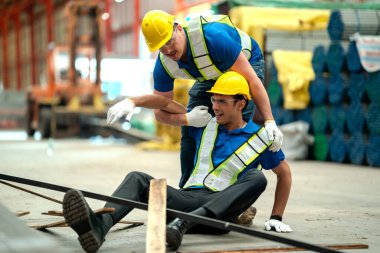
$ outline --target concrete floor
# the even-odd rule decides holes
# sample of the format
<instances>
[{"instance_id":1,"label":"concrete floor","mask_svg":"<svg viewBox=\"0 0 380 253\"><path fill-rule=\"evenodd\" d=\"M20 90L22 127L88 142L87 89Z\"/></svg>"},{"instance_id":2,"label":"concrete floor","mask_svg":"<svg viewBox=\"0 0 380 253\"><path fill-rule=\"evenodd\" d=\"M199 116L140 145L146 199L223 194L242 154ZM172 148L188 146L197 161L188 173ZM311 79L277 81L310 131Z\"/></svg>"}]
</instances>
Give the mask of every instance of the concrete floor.
<instances>
[{"instance_id":1,"label":"concrete floor","mask_svg":"<svg viewBox=\"0 0 380 253\"><path fill-rule=\"evenodd\" d=\"M348 252L367 253L380 253L380 169L367 167L308 161L290 161L293 174L293 188L283 221L293 228L294 232L282 236L315 244L367 244L370 249L355 249ZM169 185L176 186L180 175L179 152L143 151L127 143L114 142L108 139L90 141L86 139L68 139L49 141L0 141L0 173L23 177L110 195L128 172L136 170L145 172L157 178L166 178ZM184 252L204 252L230 250L239 250L266 247L277 247L282 245L275 242L247 236L236 233L221 236L203 235L186 235L179 251ZM20 218L28 224L58 221L59 217L40 215L50 210L61 210L61 205L0 184L0 202L12 212L23 210L31 211L29 215ZM105 242L99 252L144 252L146 226L131 228L117 224L108 235ZM276 179L274 173L266 172L269 183L266 191L254 205L259 209L253 225L254 229L263 230L263 223L270 215ZM58 252L83 252L76 238L76 234L69 228L52 228L45 232L39 232L56 241ZM63 193L27 186L21 186L59 200L63 199ZM146 221L147 216L145 211L135 210L124 219L131 221ZM102 207L104 203L94 200L87 200L94 209Z\"/></svg>"}]
</instances>

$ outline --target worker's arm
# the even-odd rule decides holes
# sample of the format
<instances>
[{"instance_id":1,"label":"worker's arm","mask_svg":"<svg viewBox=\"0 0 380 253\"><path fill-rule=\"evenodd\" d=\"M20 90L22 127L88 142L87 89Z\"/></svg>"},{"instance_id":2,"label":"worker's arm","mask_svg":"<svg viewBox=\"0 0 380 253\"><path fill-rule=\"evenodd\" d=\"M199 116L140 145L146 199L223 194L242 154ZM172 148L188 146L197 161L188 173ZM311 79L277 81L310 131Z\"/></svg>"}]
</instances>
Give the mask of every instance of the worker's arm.
<instances>
[{"instance_id":1,"label":"worker's arm","mask_svg":"<svg viewBox=\"0 0 380 253\"><path fill-rule=\"evenodd\" d=\"M187 111L186 107L179 103L173 100L163 96L152 94L154 95L146 95L135 97L130 98L130 100L134 103L135 107L142 107L150 109L156 109L164 111L167 113L172 114L185 114Z\"/></svg>"},{"instance_id":2,"label":"worker's arm","mask_svg":"<svg viewBox=\"0 0 380 253\"><path fill-rule=\"evenodd\" d=\"M248 82L251 94L254 102L259 112L265 120L265 129L267 130L269 139L274 141L270 148L271 151L278 151L281 147L283 139L283 135L276 125L272 113L269 98L264 86L261 81L256 74L254 70L242 52L241 52L238 57L234 64L232 65L231 70L239 73L245 77Z\"/></svg>"},{"instance_id":3,"label":"worker's arm","mask_svg":"<svg viewBox=\"0 0 380 253\"><path fill-rule=\"evenodd\" d=\"M181 113L174 114L160 108L155 109L155 116L157 120L163 123L179 126L183 125L197 127L202 127L206 126L211 119L212 115L208 113L208 107L204 106L195 106L192 111L186 113L186 109ZM168 99L173 99L173 91L165 92L160 92L154 89L154 94L157 96L162 96Z\"/></svg>"},{"instance_id":4,"label":"worker's arm","mask_svg":"<svg viewBox=\"0 0 380 253\"><path fill-rule=\"evenodd\" d=\"M277 178L277 183L275 192L274 203L272 210L271 216L269 220L265 222L265 229L268 230L274 229L278 232L292 232L292 230L289 226L282 222L282 218L289 198L292 181L291 171L286 161L281 161L280 165L273 169L272 171L276 174Z\"/></svg>"},{"instance_id":5,"label":"worker's arm","mask_svg":"<svg viewBox=\"0 0 380 253\"><path fill-rule=\"evenodd\" d=\"M231 70L239 73L245 77L249 84L250 92L257 108L265 120L273 120L273 117L269 100L267 93L264 86L245 56L242 51L233 65L232 64Z\"/></svg>"},{"instance_id":6,"label":"worker's arm","mask_svg":"<svg viewBox=\"0 0 380 253\"><path fill-rule=\"evenodd\" d=\"M186 107L184 112L179 114L174 114L156 107L154 111L156 119L161 122L164 123L172 125L179 126L186 125L186 115L185 117L186 111ZM172 100L173 98L173 91L164 92L160 92L156 90L153 91L154 95L158 95L166 98Z\"/></svg>"},{"instance_id":7,"label":"worker's arm","mask_svg":"<svg viewBox=\"0 0 380 253\"><path fill-rule=\"evenodd\" d=\"M188 113L186 108L182 105L173 100L172 100L170 93L164 95L160 94L146 95L125 99L111 107L108 111L107 116L107 123L112 124L119 120L124 114L129 122L133 114L135 107L142 107L151 109L155 109L155 113L157 120L161 121L161 122L173 125L185 125L197 127L205 127L212 117L208 112L208 108L204 106L198 106Z\"/></svg>"}]
</instances>

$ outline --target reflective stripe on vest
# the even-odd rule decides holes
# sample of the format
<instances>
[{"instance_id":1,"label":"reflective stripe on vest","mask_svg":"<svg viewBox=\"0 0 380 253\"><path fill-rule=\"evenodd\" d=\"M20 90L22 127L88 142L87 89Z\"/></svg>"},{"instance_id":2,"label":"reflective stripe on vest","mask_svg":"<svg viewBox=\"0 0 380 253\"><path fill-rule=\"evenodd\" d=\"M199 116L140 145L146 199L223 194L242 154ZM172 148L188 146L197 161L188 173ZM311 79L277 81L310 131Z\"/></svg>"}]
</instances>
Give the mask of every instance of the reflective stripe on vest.
<instances>
[{"instance_id":1,"label":"reflective stripe on vest","mask_svg":"<svg viewBox=\"0 0 380 253\"><path fill-rule=\"evenodd\" d=\"M254 134L233 153L216 168L213 167L211 156L217 134L217 132L211 132L209 136L207 132L211 129L217 130L217 123L216 127L206 128L203 134L202 139L198 153L198 157L195 169L185 186L185 188L189 187L204 186L214 191L220 191L225 189L236 182L240 173L245 170L247 166L255 161L260 155L263 152L269 147L272 142L268 139L265 129L262 128Z\"/></svg>"},{"instance_id":2,"label":"reflective stripe on vest","mask_svg":"<svg viewBox=\"0 0 380 253\"><path fill-rule=\"evenodd\" d=\"M234 26L228 16L224 15L213 15L207 18L201 16L190 20L187 27L190 47L194 61L200 74L203 76L199 78L195 78L189 74L186 70L180 69L176 61L171 60L170 58L160 53L160 59L167 73L173 78L192 79L196 79L201 82L205 80L216 80L222 73L215 65L210 58L203 32L203 24L210 22L217 22L226 24L236 29L240 36L243 55L249 60L251 56L252 45L250 36Z\"/></svg>"},{"instance_id":3,"label":"reflective stripe on vest","mask_svg":"<svg viewBox=\"0 0 380 253\"><path fill-rule=\"evenodd\" d=\"M218 125L215 118L212 118L210 122L207 125L202 135L200 146L198 153L197 161L191 176L185 184L184 188L191 186L203 186L203 181L213 166L211 156L217 134Z\"/></svg>"}]
</instances>

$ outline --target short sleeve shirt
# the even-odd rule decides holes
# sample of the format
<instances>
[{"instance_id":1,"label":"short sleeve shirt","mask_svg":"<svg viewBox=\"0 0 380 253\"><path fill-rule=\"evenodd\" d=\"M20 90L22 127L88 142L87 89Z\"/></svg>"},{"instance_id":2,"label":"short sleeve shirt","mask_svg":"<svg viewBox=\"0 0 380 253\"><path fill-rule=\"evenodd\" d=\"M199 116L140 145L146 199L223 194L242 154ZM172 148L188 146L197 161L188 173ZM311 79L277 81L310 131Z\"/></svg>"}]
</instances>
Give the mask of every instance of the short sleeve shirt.
<instances>
[{"instance_id":1,"label":"short sleeve shirt","mask_svg":"<svg viewBox=\"0 0 380 253\"><path fill-rule=\"evenodd\" d=\"M237 59L242 49L240 36L236 29L226 24L215 22L211 22L203 25L203 30L207 47L212 61L221 72L224 72L230 69ZM161 92L165 92L173 90L174 80L166 71L163 66L159 57L157 57L153 74L154 82L154 89ZM199 72L195 63L192 57L189 42L187 38L187 58L190 59L189 62L177 61L179 68L186 69L194 78L202 77L201 73ZM262 54L257 42L251 38L252 48L250 62L251 64L262 58ZM188 37L186 29L185 30L186 37ZM211 80L208 82L215 82Z\"/></svg>"}]
</instances>

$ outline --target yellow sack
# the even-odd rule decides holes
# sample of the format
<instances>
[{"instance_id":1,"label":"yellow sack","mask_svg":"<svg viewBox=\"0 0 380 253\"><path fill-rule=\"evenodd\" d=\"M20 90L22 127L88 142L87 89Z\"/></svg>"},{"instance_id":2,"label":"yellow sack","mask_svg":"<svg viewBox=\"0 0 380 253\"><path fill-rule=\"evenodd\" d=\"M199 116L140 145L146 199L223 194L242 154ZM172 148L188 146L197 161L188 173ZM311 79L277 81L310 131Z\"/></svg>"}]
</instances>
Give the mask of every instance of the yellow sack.
<instances>
[{"instance_id":1,"label":"yellow sack","mask_svg":"<svg viewBox=\"0 0 380 253\"><path fill-rule=\"evenodd\" d=\"M278 82L282 85L284 98L284 109L305 109L308 105L310 101L309 88L310 81L314 80L315 76L312 66L312 52L304 51L293 51L275 50L272 54L273 58L278 74Z\"/></svg>"}]
</instances>

